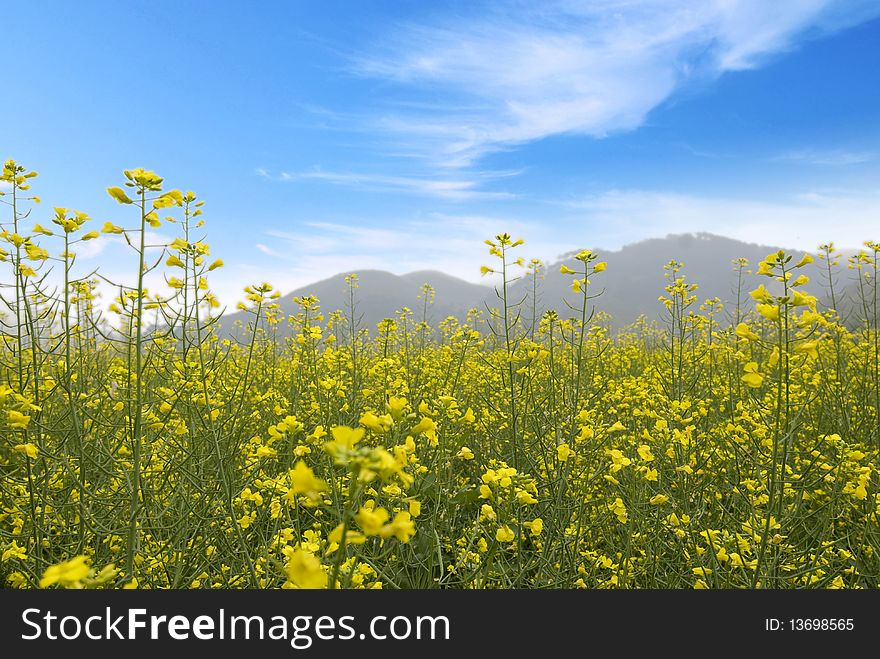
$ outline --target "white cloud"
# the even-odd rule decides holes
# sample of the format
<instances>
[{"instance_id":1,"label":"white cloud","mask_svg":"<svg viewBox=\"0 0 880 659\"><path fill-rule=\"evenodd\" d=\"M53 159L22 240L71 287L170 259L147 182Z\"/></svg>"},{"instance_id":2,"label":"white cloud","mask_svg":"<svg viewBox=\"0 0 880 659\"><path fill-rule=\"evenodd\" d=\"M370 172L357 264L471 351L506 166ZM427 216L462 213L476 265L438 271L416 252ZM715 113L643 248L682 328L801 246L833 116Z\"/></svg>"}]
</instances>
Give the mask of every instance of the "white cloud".
<instances>
[{"instance_id":1,"label":"white cloud","mask_svg":"<svg viewBox=\"0 0 880 659\"><path fill-rule=\"evenodd\" d=\"M475 283L491 283L479 275L480 264L490 264L494 260L483 241L502 232L525 237L529 244L521 249L523 258L545 253L551 259L570 248L570 243L564 240L548 240L540 223L518 218L495 216L433 214L424 219L395 221L393 228L348 225L336 222L313 221L300 224L296 231L268 231L274 261L235 266L212 273L211 286L227 305L241 298L241 287L248 283L266 280L286 293L313 282L341 273L367 269L378 269L400 274L427 269L438 270Z\"/></svg>"},{"instance_id":2,"label":"white cloud","mask_svg":"<svg viewBox=\"0 0 880 659\"><path fill-rule=\"evenodd\" d=\"M560 133L573 133L602 137L612 132L631 130L642 124L649 112L689 82L758 66L768 57L792 49L804 38L834 32L880 14L880 4L865 0L580 0L517 4L431 26L415 25L394 26L394 32L381 35L381 45L357 58L352 67L358 74L397 83L402 89L419 88L449 104L421 108L403 105L374 117L374 126L399 143L398 152L425 157L448 167L467 167L483 154Z\"/></svg>"},{"instance_id":3,"label":"white cloud","mask_svg":"<svg viewBox=\"0 0 880 659\"><path fill-rule=\"evenodd\" d=\"M771 161L798 163L821 166L846 166L870 162L876 158L876 153L864 151L831 150L825 151L813 149L801 149L780 154L772 158Z\"/></svg>"},{"instance_id":4,"label":"white cloud","mask_svg":"<svg viewBox=\"0 0 880 659\"><path fill-rule=\"evenodd\" d=\"M110 246L113 241L111 238L105 235L102 235L97 238L89 241L79 243L70 250L76 255L76 260L88 260L93 259L101 255Z\"/></svg>"},{"instance_id":5,"label":"white cloud","mask_svg":"<svg viewBox=\"0 0 880 659\"><path fill-rule=\"evenodd\" d=\"M858 248L865 240L878 240L876 218L880 216L880 193L866 194L843 191L807 191L787 198L770 201L703 197L691 195L637 190L608 191L570 205L581 211L584 224L599 238L589 241L597 246L615 249L638 240L674 233L685 233L706 231L744 241L814 251L819 244L833 241L839 248Z\"/></svg>"},{"instance_id":6,"label":"white cloud","mask_svg":"<svg viewBox=\"0 0 880 659\"><path fill-rule=\"evenodd\" d=\"M438 270L472 282L493 283L479 274L480 265L494 263L483 241L505 231L526 241L516 255L553 262L562 254L583 247L615 250L627 244L672 233L709 232L752 243L761 243L794 249L815 250L819 244L832 241L841 249L858 248L866 239L878 240L876 218L880 216L880 192L865 193L843 190L809 190L771 200L712 197L648 190L612 190L576 201L552 204L538 217L436 213L420 218L393 218L380 227L334 221L290 222L295 229L268 231L266 243L259 243L255 249L274 258L241 263L211 273L210 284L223 302L231 306L240 299L243 285L267 280L285 293L332 275L366 269L378 269L400 274L425 269Z\"/></svg>"},{"instance_id":7,"label":"white cloud","mask_svg":"<svg viewBox=\"0 0 880 659\"><path fill-rule=\"evenodd\" d=\"M319 169L303 172L282 172L275 177L261 167L257 172L258 176L283 181L314 180L350 187L355 189L378 192L400 192L431 196L454 200L497 199L508 199L516 196L510 193L481 190L479 187L490 180L518 175L519 171L507 172L483 172L475 173L469 178L439 178L357 173L347 173L327 171Z\"/></svg>"}]
</instances>

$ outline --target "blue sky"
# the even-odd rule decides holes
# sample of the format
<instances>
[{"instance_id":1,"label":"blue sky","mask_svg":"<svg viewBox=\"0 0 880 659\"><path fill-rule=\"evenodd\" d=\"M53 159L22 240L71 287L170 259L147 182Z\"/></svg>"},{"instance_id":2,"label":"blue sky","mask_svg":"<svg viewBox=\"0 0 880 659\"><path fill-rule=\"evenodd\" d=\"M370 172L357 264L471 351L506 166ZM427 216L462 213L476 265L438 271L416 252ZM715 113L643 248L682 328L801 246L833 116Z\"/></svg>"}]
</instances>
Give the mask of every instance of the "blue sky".
<instances>
[{"instance_id":1,"label":"blue sky","mask_svg":"<svg viewBox=\"0 0 880 659\"><path fill-rule=\"evenodd\" d=\"M205 200L211 250L229 265L211 280L225 302L233 302L244 284L268 279L285 291L341 271L370 267L400 272L433 268L477 281L486 238L504 229L526 239L525 256L549 259L579 246L616 249L633 240L686 231L708 231L741 239L810 250L829 239L846 248L880 236L880 3L866 0L705 0L568 0L536 2L193 2L52 2L44 0L4 6L2 28L6 65L0 95L0 158L12 157L41 173L33 188L45 201L31 217L47 221L53 204L86 211L98 221L125 222L125 212L103 190L121 182L121 169L141 166L157 171L173 187L194 190ZM130 273L131 258L120 245L102 237L80 256L82 268L100 265L112 276Z\"/></svg>"}]
</instances>

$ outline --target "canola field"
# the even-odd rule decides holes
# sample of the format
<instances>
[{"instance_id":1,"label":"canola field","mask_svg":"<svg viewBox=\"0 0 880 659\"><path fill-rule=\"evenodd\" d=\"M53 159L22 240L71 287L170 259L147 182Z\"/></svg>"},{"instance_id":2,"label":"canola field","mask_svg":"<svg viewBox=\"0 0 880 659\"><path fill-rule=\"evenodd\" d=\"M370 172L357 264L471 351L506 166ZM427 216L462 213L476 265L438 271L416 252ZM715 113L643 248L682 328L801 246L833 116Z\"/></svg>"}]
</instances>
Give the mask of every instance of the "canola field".
<instances>
[{"instance_id":1,"label":"canola field","mask_svg":"<svg viewBox=\"0 0 880 659\"><path fill-rule=\"evenodd\" d=\"M735 263L742 294L735 307L706 299L674 261L657 278L657 322L642 322L618 332L593 311L603 278L616 276L599 254L584 250L562 268L579 300L526 322L530 301L508 295L516 277L539 277L542 264L527 260L527 246L505 234L487 240L486 273L497 280L498 305L430 326L422 313L406 310L370 329L359 324L357 278L349 276L349 308L324 310L315 298L296 299L296 314L279 312L280 293L266 282L245 288L236 331L220 331L210 273L224 264L209 254L201 203L193 193L170 189L151 171L129 170L107 191L120 205L115 221L100 223L75 210L39 206L33 171L7 160L0 178L0 284L0 583L15 588L875 588L880 584L878 452L880 445L880 346L878 288L880 245L868 242L859 254L841 257L827 244L814 255L773 252L762 263ZM74 264L80 244L105 234L125 242L131 253L131 279L113 283ZM834 289L837 271L849 272L857 314L845 323L825 301L845 294ZM166 246L147 243L151 228L178 236ZM829 278L812 282L804 272L809 264ZM432 292L427 287L413 308L426 309ZM148 288L159 276L163 294Z\"/></svg>"}]
</instances>

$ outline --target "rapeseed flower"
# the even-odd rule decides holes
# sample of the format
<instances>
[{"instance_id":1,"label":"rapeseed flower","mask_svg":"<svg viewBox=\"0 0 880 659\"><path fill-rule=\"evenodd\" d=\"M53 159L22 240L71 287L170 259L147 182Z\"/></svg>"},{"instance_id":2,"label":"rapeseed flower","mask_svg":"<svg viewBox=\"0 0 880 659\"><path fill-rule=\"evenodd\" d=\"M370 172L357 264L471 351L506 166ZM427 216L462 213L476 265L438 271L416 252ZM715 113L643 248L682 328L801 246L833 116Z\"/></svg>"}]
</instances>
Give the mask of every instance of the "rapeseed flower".
<instances>
[{"instance_id":1,"label":"rapeseed flower","mask_svg":"<svg viewBox=\"0 0 880 659\"><path fill-rule=\"evenodd\" d=\"M39 583L40 588L46 588L52 585L59 585L65 588L76 589L81 588L83 581L90 575L90 570L87 557L81 555L73 558L68 561L62 562L51 566L46 569Z\"/></svg>"}]
</instances>

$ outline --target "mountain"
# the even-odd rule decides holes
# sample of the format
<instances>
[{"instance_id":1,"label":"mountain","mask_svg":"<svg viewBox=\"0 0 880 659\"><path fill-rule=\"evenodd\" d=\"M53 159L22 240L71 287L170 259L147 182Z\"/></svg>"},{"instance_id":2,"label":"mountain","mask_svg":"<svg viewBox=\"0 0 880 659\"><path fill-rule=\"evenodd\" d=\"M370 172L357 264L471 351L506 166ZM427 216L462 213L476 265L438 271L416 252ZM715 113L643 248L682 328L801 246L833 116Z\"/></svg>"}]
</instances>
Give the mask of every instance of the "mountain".
<instances>
[{"instance_id":1,"label":"mountain","mask_svg":"<svg viewBox=\"0 0 880 659\"><path fill-rule=\"evenodd\" d=\"M689 282L698 284L698 301L717 297L727 304L736 299L736 280L733 259L746 258L752 270L771 252L778 251L779 247L744 242L706 233L677 234L630 244L616 251L596 249L600 260L608 262L607 270L592 277L590 294L602 291L602 295L591 302L597 310L610 314L614 327L623 327L644 314L649 321L659 319L663 308L657 298L665 293L664 265L673 259L683 264L681 272ZM498 300L492 287L467 282L438 271L426 270L399 275L377 270L355 271L359 279L357 298L363 326L373 329L383 318L394 317L403 306L412 309L417 320L421 318L422 303L418 296L425 282L434 288L435 300L428 313L428 321L435 324L451 315L462 319L471 308L485 309L484 305L497 306ZM577 307L578 297L569 289L572 277L559 273L560 266L564 264L576 270L575 250L560 257L556 263L549 264L539 285L537 311L554 308L564 317L572 315L564 300ZM342 273L306 286L283 296L279 302L285 315L296 312L293 296L316 295L326 316L334 309L346 309L348 290L345 280L347 273ZM816 263L802 270L813 279L807 290L821 299L823 294L819 269L825 264L817 259ZM510 286L510 299L515 301L529 296L533 284L524 276ZM743 286L743 296L767 279L747 276ZM231 328L240 314L230 314L223 319L222 327ZM522 318L528 320L531 314L531 302L527 299ZM785 250L799 259L803 253L796 250Z\"/></svg>"},{"instance_id":2,"label":"mountain","mask_svg":"<svg viewBox=\"0 0 880 659\"><path fill-rule=\"evenodd\" d=\"M429 284L434 288L435 300L428 308L427 320L434 325L449 316L464 317L470 308L482 306L482 302L490 289L485 286L470 283L438 271L425 270L400 275L378 270L360 270L354 272L358 278L358 287L355 294L358 313L362 326L372 329L383 319L396 316L400 309L407 307L411 309L416 320L421 320L422 308L421 292L423 284ZM346 279L350 273L342 273L305 286L283 296L278 302L285 317L298 312L298 307L292 298L312 295L318 298L321 309L325 317L333 310L347 310L349 289ZM230 330L241 317L241 313L229 313L221 320L221 331Z\"/></svg>"},{"instance_id":3,"label":"mountain","mask_svg":"<svg viewBox=\"0 0 880 659\"><path fill-rule=\"evenodd\" d=\"M664 267L671 259L683 264L680 275L684 275L688 282L698 284L698 301L716 297L725 302L736 301L736 279L733 263L734 259L747 258L752 270L771 252L777 251L779 247L748 243L710 234L709 233L670 235L664 238L650 239L628 245L616 251L605 251L598 249L599 260L608 262L607 270L591 278L591 294L602 292L592 303L597 310L610 314L616 327L628 325L644 314L649 320L657 319L663 309L657 298L665 293ZM572 277L558 272L563 263L576 271L579 264L574 260L575 251L563 256L560 261L548 267L543 288L543 302L565 299L575 306L579 306L580 297L570 290ZM744 286L746 292L756 287L758 283L748 280Z\"/></svg>"}]
</instances>

